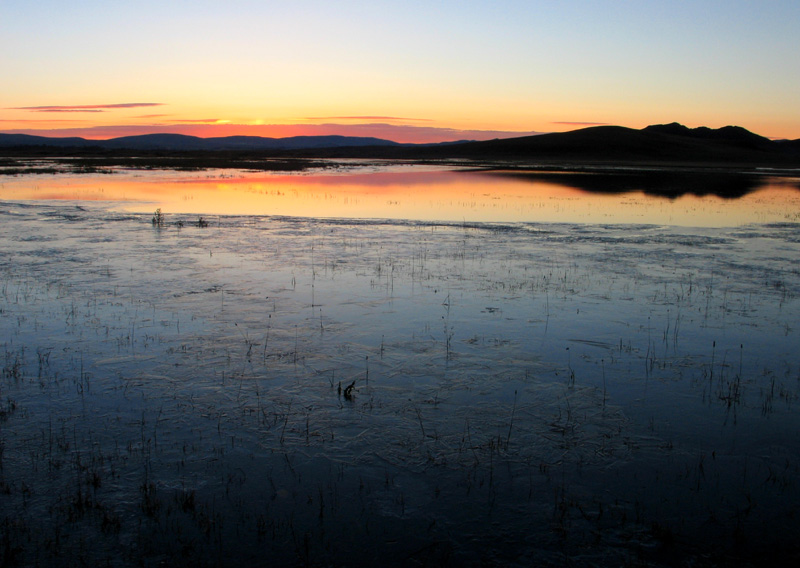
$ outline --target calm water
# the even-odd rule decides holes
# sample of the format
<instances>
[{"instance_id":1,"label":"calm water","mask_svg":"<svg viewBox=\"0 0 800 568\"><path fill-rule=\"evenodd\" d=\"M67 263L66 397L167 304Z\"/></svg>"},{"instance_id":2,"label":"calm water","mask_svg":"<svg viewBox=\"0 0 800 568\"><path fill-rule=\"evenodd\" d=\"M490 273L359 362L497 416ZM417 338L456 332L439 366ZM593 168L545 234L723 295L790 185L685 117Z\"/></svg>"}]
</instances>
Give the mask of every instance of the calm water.
<instances>
[{"instance_id":1,"label":"calm water","mask_svg":"<svg viewBox=\"0 0 800 568\"><path fill-rule=\"evenodd\" d=\"M0 200L25 200L107 201L116 203L117 210L152 213L157 207L166 213L189 213L201 215L273 215L323 218L402 219L473 222L645 223L685 226L728 227L750 224L800 220L800 178L748 177L747 193L736 199L688 193L669 198L648 192L647 180L627 182L625 193L587 191L600 176L579 176L553 175L527 179L518 176L458 171L422 166L395 166L382 168L343 168L340 172L322 171L290 175L220 170L204 172L120 171L112 175L74 175L11 177L0 180ZM679 180L672 189L683 192L698 188L683 188ZM610 177L612 186L620 182Z\"/></svg>"},{"instance_id":2,"label":"calm water","mask_svg":"<svg viewBox=\"0 0 800 568\"><path fill-rule=\"evenodd\" d=\"M161 173L4 179L0 203L0 561L4 565L503 565L787 565L798 553L800 485L800 358L797 353L800 312L800 226L797 221L797 192L790 183L770 179L738 200L689 196L673 199L642 193L587 195L577 188L510 177L400 168L380 172L290 176ZM156 206L168 214L163 227L150 223ZM207 228L196 225L199 214L213 219Z\"/></svg>"}]
</instances>

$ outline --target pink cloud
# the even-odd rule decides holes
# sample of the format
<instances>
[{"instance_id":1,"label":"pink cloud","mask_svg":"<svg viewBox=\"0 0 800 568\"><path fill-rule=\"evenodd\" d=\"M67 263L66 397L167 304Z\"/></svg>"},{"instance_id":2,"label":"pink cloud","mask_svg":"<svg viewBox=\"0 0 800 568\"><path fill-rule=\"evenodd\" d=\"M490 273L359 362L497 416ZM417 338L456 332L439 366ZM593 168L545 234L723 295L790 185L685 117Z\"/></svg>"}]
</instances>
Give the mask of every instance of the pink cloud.
<instances>
[{"instance_id":1,"label":"pink cloud","mask_svg":"<svg viewBox=\"0 0 800 568\"><path fill-rule=\"evenodd\" d=\"M576 126L600 126L607 125L610 123L598 122L593 122L571 121L556 121L551 124L567 125Z\"/></svg>"},{"instance_id":2,"label":"pink cloud","mask_svg":"<svg viewBox=\"0 0 800 568\"><path fill-rule=\"evenodd\" d=\"M432 119L383 116L330 116L326 117L306 117L305 120L379 120L419 122L432 122Z\"/></svg>"},{"instance_id":3,"label":"pink cloud","mask_svg":"<svg viewBox=\"0 0 800 568\"><path fill-rule=\"evenodd\" d=\"M80 109L58 108L44 108L42 109L27 109L33 112L58 113L101 113L106 111L99 109Z\"/></svg>"},{"instance_id":4,"label":"pink cloud","mask_svg":"<svg viewBox=\"0 0 800 568\"><path fill-rule=\"evenodd\" d=\"M75 123L86 122L86 120L80 119L15 119L0 119L0 122L25 123L45 123L50 124L54 122Z\"/></svg>"},{"instance_id":5,"label":"pink cloud","mask_svg":"<svg viewBox=\"0 0 800 568\"><path fill-rule=\"evenodd\" d=\"M133 108L144 107L161 106L165 103L119 103L115 104L83 105L52 105L25 107L9 107L8 110L28 110L40 112L100 112L104 109Z\"/></svg>"},{"instance_id":6,"label":"pink cloud","mask_svg":"<svg viewBox=\"0 0 800 568\"><path fill-rule=\"evenodd\" d=\"M169 121L173 123L198 124L214 124L218 123L221 119L213 118L208 119L176 119Z\"/></svg>"}]
</instances>

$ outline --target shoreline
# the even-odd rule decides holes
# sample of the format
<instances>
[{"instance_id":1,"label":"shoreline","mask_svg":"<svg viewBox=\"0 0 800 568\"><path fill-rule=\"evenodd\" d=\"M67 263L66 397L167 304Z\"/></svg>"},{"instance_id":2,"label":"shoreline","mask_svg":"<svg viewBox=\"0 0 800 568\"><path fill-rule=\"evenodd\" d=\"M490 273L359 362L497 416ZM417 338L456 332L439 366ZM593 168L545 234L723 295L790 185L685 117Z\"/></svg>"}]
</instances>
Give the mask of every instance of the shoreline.
<instances>
[{"instance_id":1,"label":"shoreline","mask_svg":"<svg viewBox=\"0 0 800 568\"><path fill-rule=\"evenodd\" d=\"M389 164L412 165L429 165L483 171L501 171L525 173L547 173L628 174L655 175L664 173L746 175L765 175L781 177L800 177L800 168L775 164L668 161L606 160L512 159L504 160L488 158L423 158L345 157L270 155L229 152L125 152L108 155L90 155L72 152L28 153L0 152L0 176L34 174L87 173L110 173L109 168L124 168L148 170L171 170L200 171L214 169L237 169L253 171L272 171L287 172L352 166L355 162L366 167L383 166Z\"/></svg>"}]
</instances>

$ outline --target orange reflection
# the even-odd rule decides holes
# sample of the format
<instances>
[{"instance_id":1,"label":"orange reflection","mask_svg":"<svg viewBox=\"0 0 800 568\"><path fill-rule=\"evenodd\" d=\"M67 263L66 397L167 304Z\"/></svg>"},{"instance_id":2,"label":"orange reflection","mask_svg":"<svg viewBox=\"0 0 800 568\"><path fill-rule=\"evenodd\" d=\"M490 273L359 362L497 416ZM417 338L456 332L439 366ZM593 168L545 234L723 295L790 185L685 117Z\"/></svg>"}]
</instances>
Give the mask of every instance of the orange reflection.
<instances>
[{"instance_id":1,"label":"orange reflection","mask_svg":"<svg viewBox=\"0 0 800 568\"><path fill-rule=\"evenodd\" d=\"M757 190L735 200L689 194L672 199L635 192L620 194L591 193L565 184L422 167L404 166L365 172L278 174L217 170L201 172L129 171L108 175L23 176L3 179L0 189L0 200L58 200L114 202L117 209L148 213L160 207L166 214L229 215L273 215L330 218L383 218L431 221L488 222L634 223L716 227L800 220L800 194L795 183L767 177Z\"/></svg>"}]
</instances>

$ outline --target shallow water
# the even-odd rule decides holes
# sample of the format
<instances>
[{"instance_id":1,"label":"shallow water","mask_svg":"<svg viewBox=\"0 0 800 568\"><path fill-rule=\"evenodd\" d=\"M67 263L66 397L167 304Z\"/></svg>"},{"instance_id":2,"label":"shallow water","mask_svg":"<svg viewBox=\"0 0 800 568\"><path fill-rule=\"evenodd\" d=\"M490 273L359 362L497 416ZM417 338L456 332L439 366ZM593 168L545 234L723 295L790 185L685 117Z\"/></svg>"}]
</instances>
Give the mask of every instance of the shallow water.
<instances>
[{"instance_id":1,"label":"shallow water","mask_svg":"<svg viewBox=\"0 0 800 568\"><path fill-rule=\"evenodd\" d=\"M701 227L733 227L750 223L798 222L800 218L800 179L747 175L735 176L699 176L700 184L691 182L697 178L665 172L646 175L625 172L617 175L542 173L527 176L510 172L465 171L437 166L399 165L381 167L352 163L294 174L224 170L189 172L110 169L112 175L76 174L21 176L0 178L0 200L49 200L114 203L117 210L150 214L158 207L166 214L225 215L271 215L322 218L417 220L455 222L526 222L604 224L650 224Z\"/></svg>"},{"instance_id":2,"label":"shallow water","mask_svg":"<svg viewBox=\"0 0 800 568\"><path fill-rule=\"evenodd\" d=\"M444 222L215 215L208 227L196 227L197 211L168 215L165 227L152 226L152 203L127 205L44 200L0 203L0 467L3 555L7 564L211 565L471 564L698 565L797 554L800 453L800 362L796 329L800 307L800 225L788 222L751 222L733 227L682 227L662 223Z\"/></svg>"}]
</instances>

